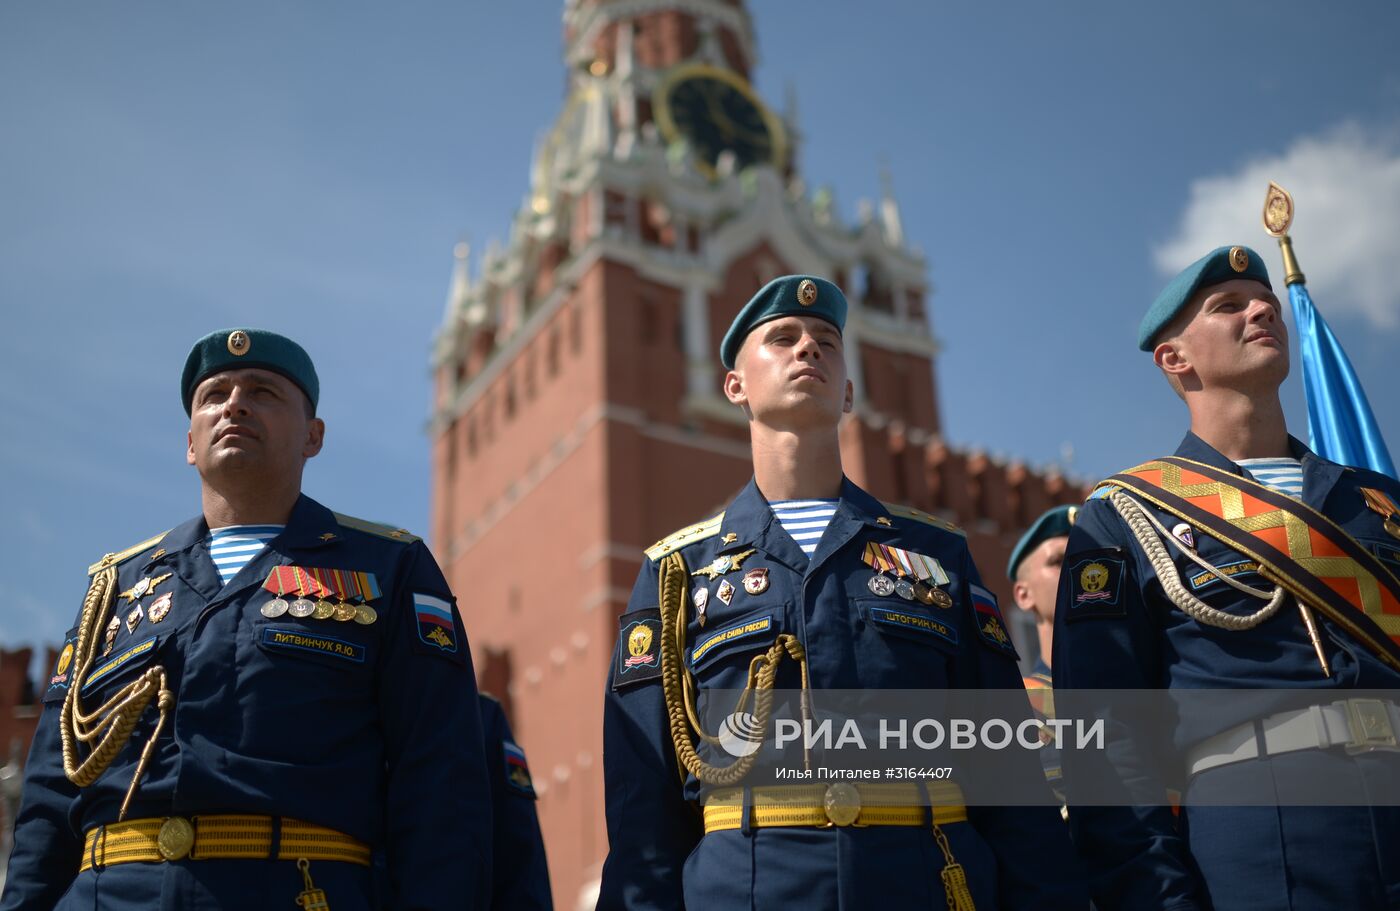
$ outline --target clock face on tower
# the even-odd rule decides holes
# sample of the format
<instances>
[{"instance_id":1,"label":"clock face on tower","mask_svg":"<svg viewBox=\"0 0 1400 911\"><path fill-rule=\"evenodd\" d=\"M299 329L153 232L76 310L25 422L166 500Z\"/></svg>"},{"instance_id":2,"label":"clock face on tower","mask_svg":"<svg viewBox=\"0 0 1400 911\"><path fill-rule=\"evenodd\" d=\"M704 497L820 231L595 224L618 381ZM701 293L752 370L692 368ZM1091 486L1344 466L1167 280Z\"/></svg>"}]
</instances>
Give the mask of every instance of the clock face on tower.
<instances>
[{"instance_id":1,"label":"clock face on tower","mask_svg":"<svg viewBox=\"0 0 1400 911\"><path fill-rule=\"evenodd\" d=\"M686 141L693 150L698 167L708 176L714 177L714 169L721 153L727 149L736 156L738 169L762 162L782 166L785 152L785 138L780 120L770 112L743 78L732 71L706 65L689 65L673 69L657 88L654 100L657 124L667 142Z\"/></svg>"}]
</instances>

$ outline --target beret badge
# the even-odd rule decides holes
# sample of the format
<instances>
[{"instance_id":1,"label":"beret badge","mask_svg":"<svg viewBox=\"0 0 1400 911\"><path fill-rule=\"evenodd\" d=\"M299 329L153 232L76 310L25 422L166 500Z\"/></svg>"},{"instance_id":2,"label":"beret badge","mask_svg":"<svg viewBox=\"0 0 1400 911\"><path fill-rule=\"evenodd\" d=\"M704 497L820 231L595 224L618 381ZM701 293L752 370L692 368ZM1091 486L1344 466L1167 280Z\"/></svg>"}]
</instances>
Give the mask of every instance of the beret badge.
<instances>
[{"instance_id":1,"label":"beret badge","mask_svg":"<svg viewBox=\"0 0 1400 911\"><path fill-rule=\"evenodd\" d=\"M818 290L816 284L810 279L804 279L799 285L797 291L797 300L803 307L810 306L816 302L818 295Z\"/></svg>"},{"instance_id":2,"label":"beret badge","mask_svg":"<svg viewBox=\"0 0 1400 911\"><path fill-rule=\"evenodd\" d=\"M1240 273L1245 272L1249 267L1250 262L1248 252L1242 247L1236 246L1231 248L1229 255L1229 263L1231 267L1235 272Z\"/></svg>"},{"instance_id":3,"label":"beret badge","mask_svg":"<svg viewBox=\"0 0 1400 911\"><path fill-rule=\"evenodd\" d=\"M235 356L242 356L248 353L251 346L251 341L247 333L241 330L236 330L229 334L227 342L228 351Z\"/></svg>"}]
</instances>

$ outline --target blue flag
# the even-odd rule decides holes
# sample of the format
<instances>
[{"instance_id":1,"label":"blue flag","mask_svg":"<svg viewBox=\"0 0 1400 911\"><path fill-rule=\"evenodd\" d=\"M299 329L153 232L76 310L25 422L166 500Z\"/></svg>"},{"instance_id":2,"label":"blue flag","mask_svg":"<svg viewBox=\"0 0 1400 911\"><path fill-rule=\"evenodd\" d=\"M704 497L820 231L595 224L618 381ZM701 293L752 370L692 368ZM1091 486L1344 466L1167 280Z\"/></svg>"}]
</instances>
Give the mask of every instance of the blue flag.
<instances>
[{"instance_id":1,"label":"blue flag","mask_svg":"<svg viewBox=\"0 0 1400 911\"><path fill-rule=\"evenodd\" d=\"M1341 345L1320 313L1316 310L1305 285L1300 281L1288 286L1303 362L1303 380L1308 408L1310 446L1319 456L1341 464L1368 468L1396 479L1396 469L1381 435L1363 388Z\"/></svg>"}]
</instances>

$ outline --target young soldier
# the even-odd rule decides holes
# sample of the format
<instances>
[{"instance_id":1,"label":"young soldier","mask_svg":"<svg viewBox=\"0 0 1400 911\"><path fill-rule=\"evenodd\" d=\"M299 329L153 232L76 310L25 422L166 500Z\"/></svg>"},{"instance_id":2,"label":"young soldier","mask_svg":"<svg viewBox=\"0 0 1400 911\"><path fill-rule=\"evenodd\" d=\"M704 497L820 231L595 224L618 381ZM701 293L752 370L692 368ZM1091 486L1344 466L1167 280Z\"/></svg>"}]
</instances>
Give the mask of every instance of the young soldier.
<instances>
[{"instance_id":1,"label":"young soldier","mask_svg":"<svg viewBox=\"0 0 1400 911\"><path fill-rule=\"evenodd\" d=\"M1355 688L1400 689L1397 483L1388 477L1322 460L1287 433L1278 390L1289 369L1287 333L1262 260L1255 251L1239 246L1217 248L1175 277L1143 318L1138 341L1188 407L1191 428L1174 456L1138 466L1105 481L1081 511L1068 543L1055 618L1053 677L1060 709L1067 712L1068 687L1079 692L1172 689L1182 701L1193 691L1256 688L1269 693L1213 695L1216 712L1184 714L1174 728L1114 716L1106 753L1066 751L1064 763L1072 835L1089 869L1095 904L1102 909L1213 909L1217 911L1395 907L1400 898L1400 809L1395 804L1400 765L1395 749L1400 709L1393 701L1347 698ZM1122 782L1133 806L1077 806L1076 795L1109 779ZM1360 806L1308 806L1308 789L1323 786L1353 790ZM1164 790L1186 781L1181 819L1166 806Z\"/></svg>"},{"instance_id":2,"label":"young soldier","mask_svg":"<svg viewBox=\"0 0 1400 911\"><path fill-rule=\"evenodd\" d=\"M1078 507L1063 505L1047 510L1029 527L1018 541L1009 557L1007 575L1013 586L1013 597L1017 606L1035 619L1040 654L1031 672L1023 681L1037 717L1043 720L1054 717L1053 686L1051 667L1055 607L1061 568L1070 530L1078 513ZM1047 780L1062 800L1060 750L1048 745L1039 752Z\"/></svg>"},{"instance_id":3,"label":"young soldier","mask_svg":"<svg viewBox=\"0 0 1400 911\"><path fill-rule=\"evenodd\" d=\"M87 596L54 671L29 757L3 909L271 908L337 909L373 907L372 849L384 852L394 908L484 907L491 883L491 805L476 688L466 639L447 585L427 548L409 533L332 512L300 491L305 462L321 451L325 424L315 416L320 381L302 347L275 332L240 329L213 333L193 345L181 378L181 399L190 419L186 459L200 473L202 512L180 526L94 563Z\"/></svg>"},{"instance_id":4,"label":"young soldier","mask_svg":"<svg viewBox=\"0 0 1400 911\"><path fill-rule=\"evenodd\" d=\"M810 687L816 699L827 689L1020 687L1015 658L992 596L981 587L963 535L936 518L879 502L843 476L837 427L853 400L842 349L847 302L835 284L811 276L787 276L770 282L740 311L721 344L725 395L749 417L755 477L722 514L678 532L649 548L621 628L605 702L605 768L610 851L603 873L599 909L858 908L1082 908L1084 904L1064 829L1053 807L963 806L956 787L932 788L933 810L913 782L900 805L874 807L865 784L748 786L708 743L698 749L687 716L706 691L739 690L755 674L758 689ZM1033 757L1021 755L1020 774L1039 777Z\"/></svg>"}]
</instances>

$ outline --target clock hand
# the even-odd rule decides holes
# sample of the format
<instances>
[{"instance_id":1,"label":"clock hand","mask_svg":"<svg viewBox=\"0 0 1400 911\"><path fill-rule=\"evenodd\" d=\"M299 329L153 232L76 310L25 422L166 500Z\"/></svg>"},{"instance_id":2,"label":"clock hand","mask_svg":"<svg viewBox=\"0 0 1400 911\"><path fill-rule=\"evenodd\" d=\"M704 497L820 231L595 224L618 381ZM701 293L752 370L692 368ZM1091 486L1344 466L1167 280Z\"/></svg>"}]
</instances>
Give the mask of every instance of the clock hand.
<instances>
[{"instance_id":1,"label":"clock hand","mask_svg":"<svg viewBox=\"0 0 1400 911\"><path fill-rule=\"evenodd\" d=\"M713 88L703 81L699 81L698 88L707 108L710 118L727 138L733 138L733 130L732 125L724 113L723 106L713 95Z\"/></svg>"}]
</instances>

